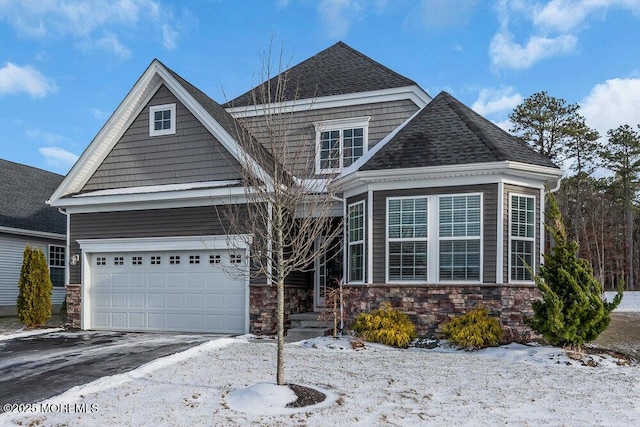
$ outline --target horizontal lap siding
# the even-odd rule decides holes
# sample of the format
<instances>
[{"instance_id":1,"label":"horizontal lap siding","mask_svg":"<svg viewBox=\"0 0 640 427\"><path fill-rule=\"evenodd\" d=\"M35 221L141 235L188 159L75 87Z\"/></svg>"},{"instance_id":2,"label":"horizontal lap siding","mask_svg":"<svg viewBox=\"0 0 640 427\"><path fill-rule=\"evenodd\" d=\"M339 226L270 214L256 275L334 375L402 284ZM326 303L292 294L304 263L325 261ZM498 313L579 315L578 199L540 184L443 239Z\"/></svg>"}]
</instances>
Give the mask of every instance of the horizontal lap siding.
<instances>
[{"instance_id":1,"label":"horizontal lap siding","mask_svg":"<svg viewBox=\"0 0 640 427\"><path fill-rule=\"evenodd\" d=\"M483 192L483 283L496 283L496 254L497 216L497 184L487 184L485 185L427 188L421 189L384 191L374 192L373 199L373 218L374 228L373 232L374 264L373 283L385 283L386 277L386 242L385 238L386 228L386 201L388 197L448 194L470 193Z\"/></svg>"},{"instance_id":2,"label":"horizontal lap siding","mask_svg":"<svg viewBox=\"0 0 640 427\"><path fill-rule=\"evenodd\" d=\"M315 169L315 130L314 123L329 120L370 116L368 135L369 150L417 111L418 107L412 102L408 100L400 100L374 104L342 107L297 112L280 116L275 115L268 118L277 124L271 126L272 129L279 129L279 133L286 133L291 149L299 152L291 165L287 165L298 173L302 171L308 174ZM265 117L241 118L242 123L249 128L254 136L266 146L269 146L266 137L268 129L265 125ZM250 106L247 111L252 111Z\"/></svg>"},{"instance_id":3,"label":"horizontal lap siding","mask_svg":"<svg viewBox=\"0 0 640 427\"><path fill-rule=\"evenodd\" d=\"M198 207L151 210L71 214L71 244L70 253L80 253L80 247L76 240L89 239L138 238L184 236L217 235L225 235L230 231L228 216L224 213L232 209L228 207L219 207L208 206ZM81 283L81 268L80 263L70 268L70 283ZM240 216L245 215L243 206L232 208Z\"/></svg>"},{"instance_id":4,"label":"horizontal lap siding","mask_svg":"<svg viewBox=\"0 0 640 427\"><path fill-rule=\"evenodd\" d=\"M240 167L237 161L166 87L162 86L133 122L84 187L83 192L93 191L103 189L223 180L241 179ZM176 103L176 134L163 136L149 137L149 106L167 104Z\"/></svg>"},{"instance_id":5,"label":"horizontal lap siding","mask_svg":"<svg viewBox=\"0 0 640 427\"><path fill-rule=\"evenodd\" d=\"M15 307L18 294L18 284L22 267L24 250L27 244L34 248L40 248L43 252L48 261L48 244L63 246L67 245L64 240L49 240L33 237L24 237L0 233L0 253L3 257L0 261L0 307L5 306L10 306ZM56 287L53 289L52 300L52 304L61 304L64 299L65 291L64 287Z\"/></svg>"}]
</instances>

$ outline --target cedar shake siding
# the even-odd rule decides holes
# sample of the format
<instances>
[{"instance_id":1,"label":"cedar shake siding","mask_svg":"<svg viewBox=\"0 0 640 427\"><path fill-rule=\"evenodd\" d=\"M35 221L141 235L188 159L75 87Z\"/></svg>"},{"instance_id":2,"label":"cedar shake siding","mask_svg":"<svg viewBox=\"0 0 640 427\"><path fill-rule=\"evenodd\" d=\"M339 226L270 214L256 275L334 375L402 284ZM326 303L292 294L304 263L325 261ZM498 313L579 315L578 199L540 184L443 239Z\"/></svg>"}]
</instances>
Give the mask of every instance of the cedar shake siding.
<instances>
[{"instance_id":1,"label":"cedar shake siding","mask_svg":"<svg viewBox=\"0 0 640 427\"><path fill-rule=\"evenodd\" d=\"M453 195L465 193L482 193L483 213L483 251L482 264L483 272L482 283L496 283L496 260L497 212L498 184L486 184L481 185L430 188L406 190L379 191L373 193L373 246L374 250L373 257L373 283L377 284L386 283L386 241L385 237L386 229L386 202L388 197L435 195L439 194L448 195Z\"/></svg>"},{"instance_id":2,"label":"cedar shake siding","mask_svg":"<svg viewBox=\"0 0 640 427\"><path fill-rule=\"evenodd\" d=\"M85 185L81 192L88 192L98 190L141 186L242 179L238 162L163 84L125 132L112 150ZM149 107L154 105L171 104L176 103L176 134L149 137Z\"/></svg>"},{"instance_id":3,"label":"cedar shake siding","mask_svg":"<svg viewBox=\"0 0 640 427\"><path fill-rule=\"evenodd\" d=\"M299 153L291 158L293 164L287 166L294 167L294 173L302 173L304 177L314 173L315 165L316 133L314 123L330 120L363 117L371 117L368 129L368 146L369 150L417 111L418 107L411 100L399 100L380 103L314 110L303 111L290 114L283 114L281 118L282 122L277 126L282 126L282 132L286 132L293 152ZM265 128L263 116L238 119L251 131L254 137L268 147L269 142L265 138L269 129ZM252 111L250 106L247 111Z\"/></svg>"}]
</instances>

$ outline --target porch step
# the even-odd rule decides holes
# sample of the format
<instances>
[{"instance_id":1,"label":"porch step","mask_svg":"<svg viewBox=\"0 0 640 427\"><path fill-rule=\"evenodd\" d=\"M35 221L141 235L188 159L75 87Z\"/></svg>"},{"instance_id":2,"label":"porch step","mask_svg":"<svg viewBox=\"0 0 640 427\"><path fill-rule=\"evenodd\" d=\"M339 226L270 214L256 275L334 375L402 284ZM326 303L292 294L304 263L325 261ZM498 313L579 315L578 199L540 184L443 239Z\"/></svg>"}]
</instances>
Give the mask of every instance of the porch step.
<instances>
[{"instance_id":1,"label":"porch step","mask_svg":"<svg viewBox=\"0 0 640 427\"><path fill-rule=\"evenodd\" d=\"M327 332L331 332L334 323L330 320L320 320L321 312L310 312L308 313L303 313L293 314L289 316L291 323L291 328L287 330L287 333L285 337L285 342L295 342L320 336L324 336Z\"/></svg>"}]
</instances>

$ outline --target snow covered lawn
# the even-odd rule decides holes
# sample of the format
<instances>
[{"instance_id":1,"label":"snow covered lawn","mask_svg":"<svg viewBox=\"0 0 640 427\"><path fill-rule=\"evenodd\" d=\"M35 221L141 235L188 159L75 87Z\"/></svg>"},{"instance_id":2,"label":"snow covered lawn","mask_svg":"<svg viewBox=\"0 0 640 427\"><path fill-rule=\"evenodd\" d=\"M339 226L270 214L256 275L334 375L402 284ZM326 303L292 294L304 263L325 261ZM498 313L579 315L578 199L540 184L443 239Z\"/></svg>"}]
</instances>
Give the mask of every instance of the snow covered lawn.
<instances>
[{"instance_id":1,"label":"snow covered lawn","mask_svg":"<svg viewBox=\"0 0 640 427\"><path fill-rule=\"evenodd\" d=\"M512 345L470 353L445 349L427 350L419 349L399 350L372 344L364 351L352 351L347 340L318 339L286 345L286 378L288 382L320 388L330 392L330 401L315 408L278 409L279 399L291 400L285 392L282 398L277 393L268 400L252 401L245 388L258 383L272 383L275 378L275 343L240 337L214 340L180 353L154 361L126 374L103 378L92 383L72 389L35 407L50 412L22 414L9 413L0 415L0 424L92 426L101 425L161 426L222 425L363 425L521 425L637 425L640 421L640 366L616 366L612 359L598 360L602 366L594 368L583 366L565 356L561 349ZM231 410L229 400L234 401L232 406L243 411Z\"/></svg>"}]
</instances>

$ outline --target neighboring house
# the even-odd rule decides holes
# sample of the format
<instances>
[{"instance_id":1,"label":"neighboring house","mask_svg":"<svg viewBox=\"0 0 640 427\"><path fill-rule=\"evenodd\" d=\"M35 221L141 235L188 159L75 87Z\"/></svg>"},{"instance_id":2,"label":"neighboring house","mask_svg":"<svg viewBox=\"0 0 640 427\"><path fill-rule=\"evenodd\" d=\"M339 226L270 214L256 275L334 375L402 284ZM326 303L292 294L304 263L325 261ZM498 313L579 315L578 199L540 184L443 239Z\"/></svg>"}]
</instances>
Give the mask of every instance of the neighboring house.
<instances>
[{"instance_id":1,"label":"neighboring house","mask_svg":"<svg viewBox=\"0 0 640 427\"><path fill-rule=\"evenodd\" d=\"M49 207L46 203L51 194L62 181L64 177L54 173L0 159L0 315L15 315L17 298L19 292L18 285L23 259L23 254L26 245L42 249L47 259L53 285L52 302L55 311L62 303L65 296L65 275L66 217L55 208Z\"/></svg>"},{"instance_id":2,"label":"neighboring house","mask_svg":"<svg viewBox=\"0 0 640 427\"><path fill-rule=\"evenodd\" d=\"M441 322L480 303L500 315L503 326L517 330L537 291L525 262L537 270L544 244L542 231L545 187L555 188L562 174L561 169L444 92L432 99L420 86L340 42L286 71L288 86L283 98L266 100L269 105L254 105L251 91L226 104L224 108L155 59L148 67L50 199L51 205L63 209L69 217L69 253L82 261L69 269L68 300L73 325L87 329L153 330L270 333L274 330L275 289L263 279L225 274L226 266L242 264L252 248L238 236L228 236L223 212L232 204L242 204L244 192L241 168L260 170L260 162L251 160L238 141L242 138L265 138L261 121L275 110L292 114L287 136L293 150L309 150L316 159L310 170L290 170L294 175L322 179L334 176L342 197L333 211L344 219L343 261L330 266L320 256L313 274L297 274L287 279L287 314L321 310L329 276L340 270L349 293L345 306L348 319L387 300L409 314L422 332L436 330Z\"/></svg>"}]
</instances>

